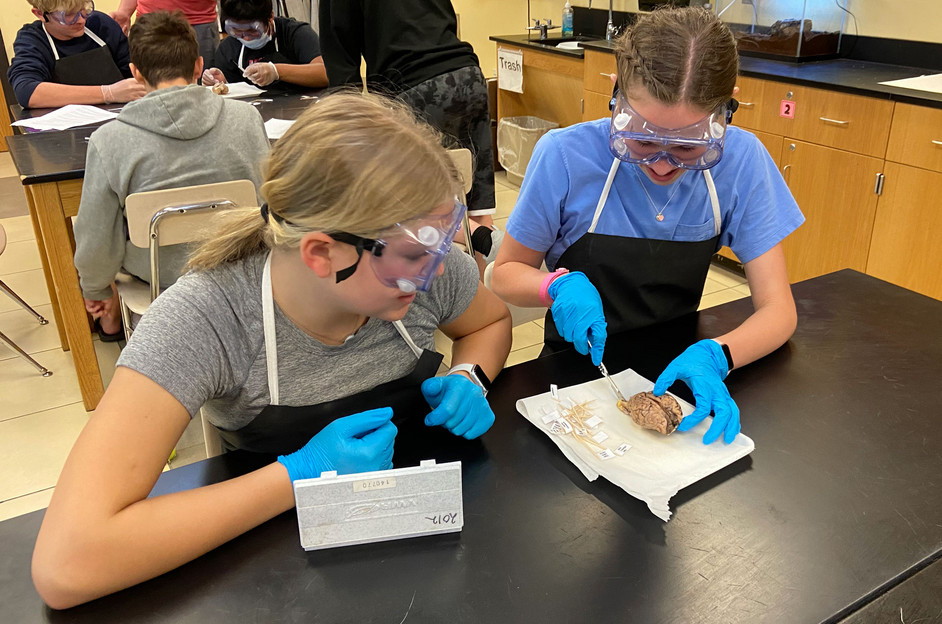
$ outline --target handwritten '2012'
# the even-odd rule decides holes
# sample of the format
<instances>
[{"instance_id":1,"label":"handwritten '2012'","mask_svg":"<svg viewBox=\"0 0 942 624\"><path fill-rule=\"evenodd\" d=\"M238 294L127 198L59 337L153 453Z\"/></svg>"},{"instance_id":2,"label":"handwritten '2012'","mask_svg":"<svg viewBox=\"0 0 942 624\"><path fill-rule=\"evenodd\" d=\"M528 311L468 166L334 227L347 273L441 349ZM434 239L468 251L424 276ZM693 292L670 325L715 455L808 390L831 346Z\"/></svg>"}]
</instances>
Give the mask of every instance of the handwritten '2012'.
<instances>
[{"instance_id":1,"label":"handwritten '2012'","mask_svg":"<svg viewBox=\"0 0 942 624\"><path fill-rule=\"evenodd\" d=\"M425 519L431 521L434 525L443 524L455 524L457 519L457 513L445 513L443 514L439 514L432 516L426 516Z\"/></svg>"}]
</instances>

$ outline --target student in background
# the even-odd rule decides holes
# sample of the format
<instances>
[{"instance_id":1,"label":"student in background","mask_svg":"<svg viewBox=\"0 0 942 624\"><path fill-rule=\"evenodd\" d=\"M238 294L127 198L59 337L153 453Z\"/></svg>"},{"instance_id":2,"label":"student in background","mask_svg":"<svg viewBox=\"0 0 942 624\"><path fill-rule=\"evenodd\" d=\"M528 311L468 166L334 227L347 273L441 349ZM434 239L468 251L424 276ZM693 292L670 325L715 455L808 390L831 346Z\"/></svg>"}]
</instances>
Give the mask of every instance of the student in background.
<instances>
[{"instance_id":1,"label":"student in background","mask_svg":"<svg viewBox=\"0 0 942 624\"><path fill-rule=\"evenodd\" d=\"M472 221L472 247L490 261L496 254L503 232L492 229L496 204L487 87L476 56L471 45L458 39L456 14L450 0L321 0L319 4L319 29L330 86L352 85L361 86L361 57L365 60L367 86L369 90L397 97L411 106L429 123L461 147L470 149L474 158L474 180L468 199L468 214Z\"/></svg>"},{"instance_id":2,"label":"student in background","mask_svg":"<svg viewBox=\"0 0 942 624\"><path fill-rule=\"evenodd\" d=\"M219 7L224 28L229 36L221 42L216 54L216 65L205 70L202 81L205 86L222 82L249 82L268 89L296 91L327 86L327 77L317 35L308 23L273 15L272 0L222 0Z\"/></svg>"},{"instance_id":3,"label":"student in background","mask_svg":"<svg viewBox=\"0 0 942 624\"><path fill-rule=\"evenodd\" d=\"M727 244L743 262L755 311L735 330L694 344L673 360L655 382L654 393L661 396L676 380L683 380L695 396L696 411L684 419L677 430L686 431L714 412L715 416L703 440L707 445L720 437L730 444L740 430L739 410L723 382L729 372L764 356L785 343L796 327L796 311L787 276L781 241L805 220L767 151L752 133L728 125L738 70L737 43L727 26L707 9L662 9L643 16L616 41L617 89L611 117L548 132L536 146L494 270L493 289L508 302L523 306L546 306L545 351L574 347L600 364L608 331L621 332L667 321L697 311L713 253Z\"/></svg>"},{"instance_id":4,"label":"student in background","mask_svg":"<svg viewBox=\"0 0 942 624\"><path fill-rule=\"evenodd\" d=\"M465 209L456 198L463 186L436 133L397 103L366 95L334 94L313 104L272 148L262 188L263 207L229 211L217 235L191 259L192 269L151 305L119 358L113 380L71 452L57 484L34 550L32 573L39 594L52 608L65 608L128 587L182 565L294 506L292 482L331 470L344 474L390 468L394 453L405 441L435 451L430 438L446 445L483 435L495 420L482 388L502 367L511 345L511 321L506 306L480 283L473 259L450 246ZM243 476L195 490L148 498L170 452L200 407L230 447L272 454L272 463ZM434 352L436 327L453 339L452 370L436 377L442 356Z\"/></svg>"},{"instance_id":5,"label":"student in background","mask_svg":"<svg viewBox=\"0 0 942 624\"><path fill-rule=\"evenodd\" d=\"M17 101L25 108L59 107L70 104L124 103L143 96L143 87L130 76L127 39L118 24L106 14L95 11L92 0L29 0L37 21L24 25L18 32L13 44L14 54L8 73Z\"/></svg>"},{"instance_id":6,"label":"student in background","mask_svg":"<svg viewBox=\"0 0 942 624\"><path fill-rule=\"evenodd\" d=\"M203 60L204 67L213 67L215 60L215 51L220 41L220 35L217 19L216 0L121 0L118 9L110 14L126 34L129 30L131 17L135 12L140 16L160 10L169 11L179 10L183 12L186 18L194 29L199 47L200 55Z\"/></svg>"},{"instance_id":7,"label":"student in background","mask_svg":"<svg viewBox=\"0 0 942 624\"><path fill-rule=\"evenodd\" d=\"M74 225L76 248L74 259L88 311L99 320L99 334L103 340L123 339L118 308L112 282L121 268L145 281L150 281L149 251L133 246L126 237L124 208L127 196L133 193L247 178L260 186L260 165L270 148L258 110L246 103L220 97L195 83L203 68L194 33L182 13L155 12L139 17L130 32L130 59L134 78L147 94L140 100L124 107L115 120L94 131L89 139L81 203ZM183 271L190 248L184 244L161 250L161 287L169 287Z\"/></svg>"}]
</instances>

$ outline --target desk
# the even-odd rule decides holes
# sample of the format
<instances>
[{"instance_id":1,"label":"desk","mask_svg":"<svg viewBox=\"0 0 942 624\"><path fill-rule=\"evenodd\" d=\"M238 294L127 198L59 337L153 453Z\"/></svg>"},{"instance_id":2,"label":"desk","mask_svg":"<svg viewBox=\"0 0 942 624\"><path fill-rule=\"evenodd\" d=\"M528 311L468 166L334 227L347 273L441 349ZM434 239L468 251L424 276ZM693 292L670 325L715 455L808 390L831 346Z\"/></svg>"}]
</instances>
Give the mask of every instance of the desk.
<instances>
[{"instance_id":1,"label":"desk","mask_svg":"<svg viewBox=\"0 0 942 624\"><path fill-rule=\"evenodd\" d=\"M14 622L312 622L399 622L408 613L408 622L835 622L873 604L891 591L907 593L909 604L938 602L939 557L942 553L942 430L935 425L942 365L942 303L857 273L844 271L794 285L800 318L796 335L785 347L729 377L729 388L743 411L743 430L757 442L754 454L679 492L672 500L673 520L663 524L640 502L603 479L589 484L546 437L515 412L515 399L544 391L550 381L574 385L598 376L588 359L569 351L509 368L496 378L490 397L498 420L478 443L453 443L425 455L463 460L465 527L462 533L307 553L300 548L294 511L282 515L189 564L150 582L60 614L44 609L29 580L29 559L43 511L0 523L0 542L6 546L0 565L0 620ZM605 357L612 372L631 366L650 379L698 333L713 336L734 326L752 309L745 299L701 312L698 318L611 339ZM163 474L154 494L199 486L244 473L266 460L234 452Z\"/></svg>"},{"instance_id":2,"label":"desk","mask_svg":"<svg viewBox=\"0 0 942 624\"><path fill-rule=\"evenodd\" d=\"M97 357L91 341L90 327L73 261L74 245L71 220L77 213L80 201L88 137L96 127L84 127L65 131L21 134L5 138L25 190L30 214L55 319L58 327L63 351L71 349L85 409L94 410L104 392ZM265 120L272 118L296 119L313 100L302 100L298 93L258 97L256 105ZM27 117L43 111L21 111L20 116Z\"/></svg>"}]
</instances>

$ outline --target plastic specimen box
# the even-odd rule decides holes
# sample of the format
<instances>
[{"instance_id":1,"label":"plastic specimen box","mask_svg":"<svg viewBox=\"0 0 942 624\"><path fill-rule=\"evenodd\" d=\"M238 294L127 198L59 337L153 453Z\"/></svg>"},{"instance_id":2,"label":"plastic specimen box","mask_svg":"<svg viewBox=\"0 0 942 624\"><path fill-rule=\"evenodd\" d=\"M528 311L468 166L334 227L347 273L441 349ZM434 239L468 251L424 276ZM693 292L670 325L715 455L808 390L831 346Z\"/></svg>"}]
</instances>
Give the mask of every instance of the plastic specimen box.
<instances>
[{"instance_id":1,"label":"plastic specimen box","mask_svg":"<svg viewBox=\"0 0 942 624\"><path fill-rule=\"evenodd\" d=\"M305 551L461 531L463 527L463 511L461 462L436 464L434 460L425 460L419 466L339 476L334 472L324 472L320 478L294 481L294 485L301 544Z\"/></svg>"}]
</instances>

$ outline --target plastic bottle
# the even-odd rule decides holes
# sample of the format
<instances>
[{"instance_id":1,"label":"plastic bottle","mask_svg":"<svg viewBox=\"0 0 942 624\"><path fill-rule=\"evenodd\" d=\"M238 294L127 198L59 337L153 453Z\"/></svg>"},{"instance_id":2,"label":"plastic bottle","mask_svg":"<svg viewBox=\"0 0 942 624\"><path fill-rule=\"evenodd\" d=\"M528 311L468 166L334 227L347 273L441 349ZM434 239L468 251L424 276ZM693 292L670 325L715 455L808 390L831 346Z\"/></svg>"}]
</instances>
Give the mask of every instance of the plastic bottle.
<instances>
[{"instance_id":1,"label":"plastic bottle","mask_svg":"<svg viewBox=\"0 0 942 624\"><path fill-rule=\"evenodd\" d=\"M563 8L562 21L562 26L561 35L564 37L572 37L574 33L573 24L573 10L569 1L567 0Z\"/></svg>"}]
</instances>

